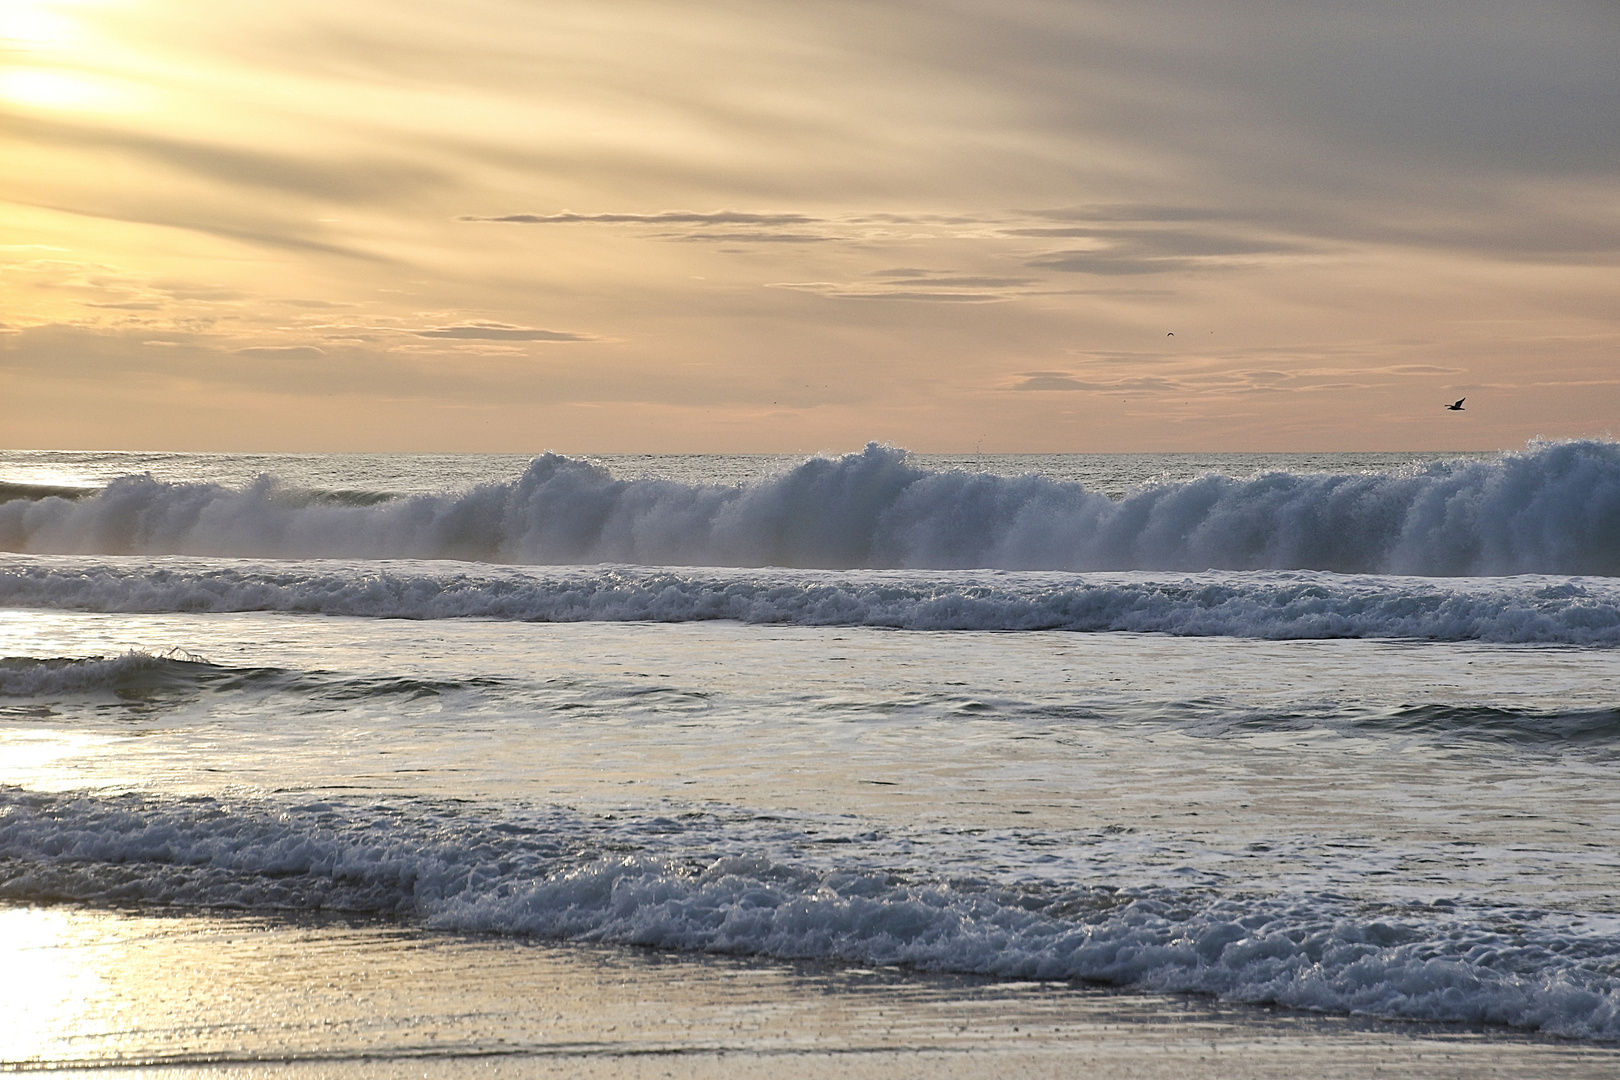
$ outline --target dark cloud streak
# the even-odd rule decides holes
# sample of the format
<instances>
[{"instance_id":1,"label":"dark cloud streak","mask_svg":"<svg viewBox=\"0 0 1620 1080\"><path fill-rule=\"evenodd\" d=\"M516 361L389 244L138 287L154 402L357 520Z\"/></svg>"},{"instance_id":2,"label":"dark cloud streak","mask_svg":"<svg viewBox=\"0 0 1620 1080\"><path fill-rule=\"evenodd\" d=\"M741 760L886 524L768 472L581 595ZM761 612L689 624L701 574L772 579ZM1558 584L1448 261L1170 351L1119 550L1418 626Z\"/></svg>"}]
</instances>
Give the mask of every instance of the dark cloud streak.
<instances>
[{"instance_id":1,"label":"dark cloud streak","mask_svg":"<svg viewBox=\"0 0 1620 1080\"><path fill-rule=\"evenodd\" d=\"M397 263L393 258L353 247L316 239L290 226L280 233L270 228L275 222L262 222L255 225L239 224L208 219L196 208L140 206L117 208L99 207L13 198L12 204L94 219L159 226L192 231L258 246L364 261L384 265Z\"/></svg>"},{"instance_id":2,"label":"dark cloud streak","mask_svg":"<svg viewBox=\"0 0 1620 1080\"><path fill-rule=\"evenodd\" d=\"M54 120L49 122L0 112L0 137L100 153L120 152L230 187L266 189L341 203L369 204L419 192L448 182L448 177L437 169L395 159L354 159L333 161L170 137L140 131Z\"/></svg>"}]
</instances>

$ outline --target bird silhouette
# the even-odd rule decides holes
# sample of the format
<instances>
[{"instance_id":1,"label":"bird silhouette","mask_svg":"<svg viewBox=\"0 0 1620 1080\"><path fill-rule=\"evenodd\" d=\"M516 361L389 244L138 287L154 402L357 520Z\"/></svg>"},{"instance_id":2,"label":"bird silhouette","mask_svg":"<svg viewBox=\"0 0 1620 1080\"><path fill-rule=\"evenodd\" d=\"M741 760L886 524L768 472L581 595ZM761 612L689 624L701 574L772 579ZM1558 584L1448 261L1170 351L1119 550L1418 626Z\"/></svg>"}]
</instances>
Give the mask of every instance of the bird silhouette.
<instances>
[{"instance_id":1,"label":"bird silhouette","mask_svg":"<svg viewBox=\"0 0 1620 1080\"><path fill-rule=\"evenodd\" d=\"M1453 411L1464 411L1463 404L1466 398L1459 399L1454 403L1444 407L1448 410Z\"/></svg>"}]
</instances>

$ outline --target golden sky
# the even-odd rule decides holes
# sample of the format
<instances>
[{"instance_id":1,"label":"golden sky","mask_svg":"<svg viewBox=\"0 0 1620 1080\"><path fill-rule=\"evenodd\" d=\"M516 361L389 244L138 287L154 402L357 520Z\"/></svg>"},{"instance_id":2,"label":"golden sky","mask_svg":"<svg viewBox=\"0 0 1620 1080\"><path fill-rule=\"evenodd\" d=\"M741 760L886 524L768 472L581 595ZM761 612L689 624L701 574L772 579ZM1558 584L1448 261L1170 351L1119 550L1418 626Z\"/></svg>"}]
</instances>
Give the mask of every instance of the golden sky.
<instances>
[{"instance_id":1,"label":"golden sky","mask_svg":"<svg viewBox=\"0 0 1620 1080\"><path fill-rule=\"evenodd\" d=\"M648 2L641 0L0 0L0 443L9 447L282 450L816 451L887 440L920 451L1487 449L1613 431L1620 405L1620 9L1606 0L1210 0L1206 2L1043 0Z\"/></svg>"}]
</instances>

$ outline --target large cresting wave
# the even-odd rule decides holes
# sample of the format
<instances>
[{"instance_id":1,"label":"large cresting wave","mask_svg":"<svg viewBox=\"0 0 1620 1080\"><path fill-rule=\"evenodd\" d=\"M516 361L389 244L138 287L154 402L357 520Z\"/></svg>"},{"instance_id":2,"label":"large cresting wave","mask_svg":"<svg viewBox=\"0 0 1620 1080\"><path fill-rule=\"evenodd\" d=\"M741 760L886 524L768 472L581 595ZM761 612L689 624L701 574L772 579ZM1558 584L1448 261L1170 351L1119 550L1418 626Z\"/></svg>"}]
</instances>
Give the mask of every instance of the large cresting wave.
<instances>
[{"instance_id":1,"label":"large cresting wave","mask_svg":"<svg viewBox=\"0 0 1620 1080\"><path fill-rule=\"evenodd\" d=\"M550 454L535 459L518 480L452 494L420 495L368 505L335 505L289 492L268 476L242 489L126 476L90 497L18 499L0 503L0 549L28 553L234 556L258 558L407 558L541 564L618 563L679 566L1076 570L1319 569L1339 572L1458 576L1536 573L1620 576L1620 443L1576 441L1540 445L1493 460L1440 462L1420 471L1374 474L1269 474L1244 480L1215 475L1147 488L1117 502L1072 482L920 468L900 450L873 444L857 455L811 459L779 476L744 486L693 485L658 479L618 479L591 462Z\"/></svg>"}]
</instances>

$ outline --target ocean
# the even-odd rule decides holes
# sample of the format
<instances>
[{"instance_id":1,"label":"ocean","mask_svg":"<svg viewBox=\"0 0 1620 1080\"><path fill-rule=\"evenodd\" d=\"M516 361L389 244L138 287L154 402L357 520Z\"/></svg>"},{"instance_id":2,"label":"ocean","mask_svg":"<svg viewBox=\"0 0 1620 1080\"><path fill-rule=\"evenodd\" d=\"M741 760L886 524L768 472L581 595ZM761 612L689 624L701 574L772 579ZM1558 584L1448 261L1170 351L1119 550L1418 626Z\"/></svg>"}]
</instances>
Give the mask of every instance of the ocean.
<instances>
[{"instance_id":1,"label":"ocean","mask_svg":"<svg viewBox=\"0 0 1620 1080\"><path fill-rule=\"evenodd\" d=\"M873 979L902 1014L985 997L1043 1019L1104 994L1116 1019L1154 1000L1328 1041L1358 1023L1409 1036L1563 1048L1596 1076L1620 1062L1620 445L1586 440L1479 454L924 456L876 445L845 456L287 455L12 452L0 454L0 945L31 977L13 994L0 1063L16 1068L314 1061L436 1061L422 1028L391 1006L454 972L473 997L528 963L618 974L671 1007L667 981L743 979L777 1002L842 1000ZM251 1032L255 990L174 989L220 948L280 940L281 985L328 997L325 1016L295 993ZM447 1058L551 1053L582 1038L490 1027L459 1017ZM597 1035L591 1053L751 1046L688 1016L683 1035ZM366 1008L334 1004L338 955L371 955L398 978ZM130 939L190 956L132 989ZM140 1002L167 994L166 1020L142 1024Z\"/></svg>"}]
</instances>

